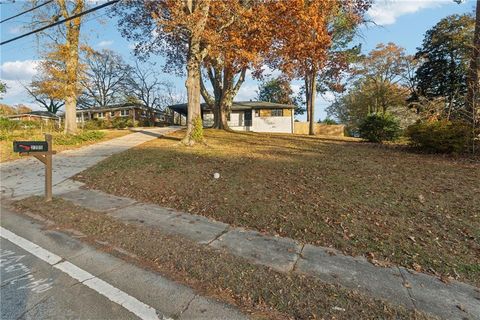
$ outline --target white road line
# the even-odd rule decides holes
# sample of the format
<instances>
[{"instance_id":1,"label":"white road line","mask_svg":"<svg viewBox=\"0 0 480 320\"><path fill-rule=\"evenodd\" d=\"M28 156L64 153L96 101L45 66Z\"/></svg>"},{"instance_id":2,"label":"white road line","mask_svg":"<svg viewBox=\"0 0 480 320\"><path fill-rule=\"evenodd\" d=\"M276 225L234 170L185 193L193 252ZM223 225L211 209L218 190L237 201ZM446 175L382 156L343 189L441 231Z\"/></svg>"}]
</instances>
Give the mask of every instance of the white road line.
<instances>
[{"instance_id":1,"label":"white road line","mask_svg":"<svg viewBox=\"0 0 480 320\"><path fill-rule=\"evenodd\" d=\"M0 236L6 239L27 251L36 256L42 260L52 265L53 265L61 261L62 259L61 257L50 252L42 248L34 243L27 240L17 235L2 227L0 227Z\"/></svg>"},{"instance_id":2,"label":"white road line","mask_svg":"<svg viewBox=\"0 0 480 320\"><path fill-rule=\"evenodd\" d=\"M34 243L21 237L0 226L0 236L6 239L61 271L114 302L120 305L136 315L140 318L145 320L160 319L154 308L147 305L108 283L98 278L86 271L67 261L62 261L63 259L59 256L54 254L47 250L42 248ZM167 320L168 318L162 317L162 319Z\"/></svg>"}]
</instances>

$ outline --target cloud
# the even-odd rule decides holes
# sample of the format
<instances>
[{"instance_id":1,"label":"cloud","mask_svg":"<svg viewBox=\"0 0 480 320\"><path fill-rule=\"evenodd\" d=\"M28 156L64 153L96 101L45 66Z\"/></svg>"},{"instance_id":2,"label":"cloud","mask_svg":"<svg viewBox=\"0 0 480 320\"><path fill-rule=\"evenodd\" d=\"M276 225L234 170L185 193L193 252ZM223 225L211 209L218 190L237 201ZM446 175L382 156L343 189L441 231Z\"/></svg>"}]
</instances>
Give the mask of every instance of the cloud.
<instances>
[{"instance_id":1,"label":"cloud","mask_svg":"<svg viewBox=\"0 0 480 320\"><path fill-rule=\"evenodd\" d=\"M100 41L97 45L99 47L103 48L111 46L114 42L115 41L109 40L102 40L104 41Z\"/></svg>"},{"instance_id":2,"label":"cloud","mask_svg":"<svg viewBox=\"0 0 480 320\"><path fill-rule=\"evenodd\" d=\"M11 27L8 29L8 33L11 34L15 35L21 33L24 29L23 27L19 26L14 26L16 27Z\"/></svg>"},{"instance_id":3,"label":"cloud","mask_svg":"<svg viewBox=\"0 0 480 320\"><path fill-rule=\"evenodd\" d=\"M21 61L17 60L15 61L8 61L1 64L0 69L0 77L4 80L20 80L24 81L25 80L30 81L37 72L37 68L39 64L40 60L25 60Z\"/></svg>"},{"instance_id":4,"label":"cloud","mask_svg":"<svg viewBox=\"0 0 480 320\"><path fill-rule=\"evenodd\" d=\"M2 103L12 104L17 104L21 103L26 104L31 100L24 88L24 85L28 85L37 72L37 67L41 60L24 60L22 61L18 60L16 61L9 61L5 62L0 65L0 79L5 82L7 86L7 92L3 95Z\"/></svg>"},{"instance_id":5,"label":"cloud","mask_svg":"<svg viewBox=\"0 0 480 320\"><path fill-rule=\"evenodd\" d=\"M236 101L244 101L255 100L257 96L258 85L257 85L253 83L244 83L241 87L236 97L235 98Z\"/></svg>"},{"instance_id":6,"label":"cloud","mask_svg":"<svg viewBox=\"0 0 480 320\"><path fill-rule=\"evenodd\" d=\"M441 7L452 3L452 0L379 0L374 3L368 12L368 14L375 23L379 25L385 25L394 24L399 16L410 14L424 9Z\"/></svg>"}]
</instances>

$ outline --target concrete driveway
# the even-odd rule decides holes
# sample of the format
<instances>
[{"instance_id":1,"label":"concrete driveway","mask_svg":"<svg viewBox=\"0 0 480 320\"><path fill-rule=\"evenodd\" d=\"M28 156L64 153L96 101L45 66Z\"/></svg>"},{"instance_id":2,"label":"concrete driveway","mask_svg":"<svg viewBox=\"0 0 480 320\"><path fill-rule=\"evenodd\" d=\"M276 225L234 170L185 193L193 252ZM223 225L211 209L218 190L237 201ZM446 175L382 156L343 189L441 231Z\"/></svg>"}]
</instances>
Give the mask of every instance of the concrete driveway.
<instances>
[{"instance_id":1,"label":"concrete driveway","mask_svg":"<svg viewBox=\"0 0 480 320\"><path fill-rule=\"evenodd\" d=\"M53 175L54 195L56 190L55 186L63 181L92 166L104 159L114 154L119 153L146 142L157 138L163 135L180 129L180 127L166 127L164 128L152 128L136 129L134 133L121 137L91 145L78 149L65 151L53 156ZM44 190L44 165L39 161L31 156L14 161L0 164L0 187L2 197L11 198L20 198L32 195L43 194ZM55 144L53 148L55 151Z\"/></svg>"}]
</instances>

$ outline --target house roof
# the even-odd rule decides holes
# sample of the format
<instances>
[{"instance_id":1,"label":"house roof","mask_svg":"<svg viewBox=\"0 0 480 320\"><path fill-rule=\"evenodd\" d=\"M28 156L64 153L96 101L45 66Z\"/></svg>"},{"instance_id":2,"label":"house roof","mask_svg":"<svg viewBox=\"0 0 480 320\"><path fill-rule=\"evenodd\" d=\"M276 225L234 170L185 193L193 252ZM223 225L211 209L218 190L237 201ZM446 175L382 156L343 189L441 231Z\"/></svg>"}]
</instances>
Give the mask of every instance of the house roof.
<instances>
[{"instance_id":1,"label":"house roof","mask_svg":"<svg viewBox=\"0 0 480 320\"><path fill-rule=\"evenodd\" d=\"M11 115L5 116L8 118L16 118L24 116L29 116L45 118L57 119L60 118L56 115L50 112L46 111L33 111L25 113Z\"/></svg>"},{"instance_id":2,"label":"house roof","mask_svg":"<svg viewBox=\"0 0 480 320\"><path fill-rule=\"evenodd\" d=\"M237 101L233 103L231 108L233 112L234 111L248 110L257 109L293 109L296 107L292 105L275 103L262 101ZM182 104L179 104L168 106L171 109L179 113L183 114L187 114L187 104L186 103ZM211 108L205 103L201 103L201 111L211 111Z\"/></svg>"},{"instance_id":3,"label":"house roof","mask_svg":"<svg viewBox=\"0 0 480 320\"><path fill-rule=\"evenodd\" d=\"M112 105L108 107L95 107L83 109L77 109L76 112L78 113L99 112L103 112L116 111L134 108L142 109L146 109L145 105L139 104L120 104L116 105Z\"/></svg>"}]
</instances>

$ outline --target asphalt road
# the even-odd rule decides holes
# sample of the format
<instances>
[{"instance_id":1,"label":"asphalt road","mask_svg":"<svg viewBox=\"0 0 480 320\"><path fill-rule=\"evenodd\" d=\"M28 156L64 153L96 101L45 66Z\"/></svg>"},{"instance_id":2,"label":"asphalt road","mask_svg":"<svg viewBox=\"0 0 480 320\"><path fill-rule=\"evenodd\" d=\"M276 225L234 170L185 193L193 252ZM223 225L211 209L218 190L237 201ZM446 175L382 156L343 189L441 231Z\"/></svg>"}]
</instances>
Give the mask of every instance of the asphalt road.
<instances>
[{"instance_id":1,"label":"asphalt road","mask_svg":"<svg viewBox=\"0 0 480 320\"><path fill-rule=\"evenodd\" d=\"M133 319L135 315L69 276L2 237L0 241L1 271L1 319L63 319L78 318L101 319Z\"/></svg>"},{"instance_id":2,"label":"asphalt road","mask_svg":"<svg viewBox=\"0 0 480 320\"><path fill-rule=\"evenodd\" d=\"M161 275L141 268L86 244L75 237L57 230L49 230L44 224L30 218L17 214L2 206L0 225L0 278L1 282L0 297L0 320L33 319L180 319L247 319L247 317L234 308L219 301L197 294L193 289L165 278Z\"/></svg>"}]
</instances>

